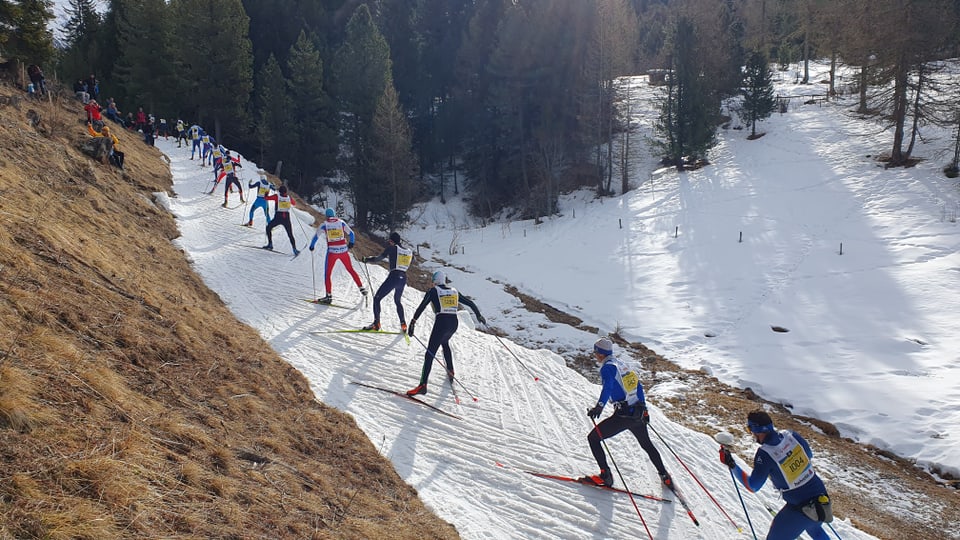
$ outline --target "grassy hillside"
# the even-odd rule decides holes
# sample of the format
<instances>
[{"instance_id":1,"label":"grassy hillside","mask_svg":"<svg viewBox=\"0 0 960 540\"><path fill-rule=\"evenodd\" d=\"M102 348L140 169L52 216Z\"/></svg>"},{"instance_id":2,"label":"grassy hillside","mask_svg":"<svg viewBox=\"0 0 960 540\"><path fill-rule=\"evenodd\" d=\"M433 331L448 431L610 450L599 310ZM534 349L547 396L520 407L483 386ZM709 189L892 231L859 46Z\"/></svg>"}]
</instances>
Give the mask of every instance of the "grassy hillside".
<instances>
[{"instance_id":1,"label":"grassy hillside","mask_svg":"<svg viewBox=\"0 0 960 540\"><path fill-rule=\"evenodd\" d=\"M10 100L21 92L0 82L0 497L0 538L456 538L456 530L430 513L347 415L316 402L303 376L281 360L253 330L239 322L201 281L171 241L179 235L173 218L157 202L154 192L171 192L171 179L162 155L130 132L119 132L127 173L83 155L78 146L87 138L80 104L72 99L44 103Z\"/></svg>"}]
</instances>

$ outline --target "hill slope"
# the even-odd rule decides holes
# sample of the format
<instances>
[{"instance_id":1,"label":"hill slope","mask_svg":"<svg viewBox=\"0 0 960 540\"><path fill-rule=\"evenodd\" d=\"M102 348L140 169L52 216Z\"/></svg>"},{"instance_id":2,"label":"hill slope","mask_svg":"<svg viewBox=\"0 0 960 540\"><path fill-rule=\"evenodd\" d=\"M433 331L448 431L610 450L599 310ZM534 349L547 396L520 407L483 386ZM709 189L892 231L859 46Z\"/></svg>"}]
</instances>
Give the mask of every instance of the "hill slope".
<instances>
[{"instance_id":1,"label":"hill slope","mask_svg":"<svg viewBox=\"0 0 960 540\"><path fill-rule=\"evenodd\" d=\"M127 174L93 160L77 150L86 136L76 101L10 104L18 90L0 85L0 237L0 523L0 538L138 538L153 537L258 538L457 537L455 529L428 511L348 416L317 402L302 375L280 359L258 334L238 321L197 275L170 241L179 235L173 219L155 200L153 193L169 191L171 178L161 154L129 132L120 133ZM28 109L40 114L36 126L28 120Z\"/></svg>"}]
</instances>

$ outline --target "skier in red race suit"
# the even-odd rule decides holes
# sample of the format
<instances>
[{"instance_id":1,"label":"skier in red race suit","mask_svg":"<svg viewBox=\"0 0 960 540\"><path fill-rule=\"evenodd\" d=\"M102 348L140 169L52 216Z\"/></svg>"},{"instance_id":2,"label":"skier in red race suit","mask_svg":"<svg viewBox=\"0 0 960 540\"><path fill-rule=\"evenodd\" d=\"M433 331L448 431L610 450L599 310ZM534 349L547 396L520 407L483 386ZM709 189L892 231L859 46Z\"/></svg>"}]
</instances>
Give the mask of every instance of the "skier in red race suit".
<instances>
[{"instance_id":1,"label":"skier in red race suit","mask_svg":"<svg viewBox=\"0 0 960 540\"><path fill-rule=\"evenodd\" d=\"M317 228L309 247L310 251L314 251L317 242L322 232L327 244L327 251L324 266L324 282L326 295L322 298L318 299L316 303L327 304L332 303L332 284L331 275L336 262L341 261L353 279L363 296L367 295L367 290L363 286L360 278L352 265L349 250L353 248L355 241L354 233L347 223L337 217L335 211L328 207L325 211L326 221Z\"/></svg>"}]
</instances>

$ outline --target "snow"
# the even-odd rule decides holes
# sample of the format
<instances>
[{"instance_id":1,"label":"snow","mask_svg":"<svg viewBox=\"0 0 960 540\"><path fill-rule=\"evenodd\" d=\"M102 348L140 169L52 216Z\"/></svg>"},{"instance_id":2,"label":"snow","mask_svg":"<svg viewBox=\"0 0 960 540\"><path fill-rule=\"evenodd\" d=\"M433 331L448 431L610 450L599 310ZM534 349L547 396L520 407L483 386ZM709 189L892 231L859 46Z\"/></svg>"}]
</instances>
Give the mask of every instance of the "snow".
<instances>
[{"instance_id":1,"label":"snow","mask_svg":"<svg viewBox=\"0 0 960 540\"><path fill-rule=\"evenodd\" d=\"M886 151L890 137L868 121L837 112L852 108L848 103L794 106L758 126L767 135L747 142L745 130L725 130L708 167L693 172L658 171L651 157L639 157L644 169L627 195L598 200L585 190L562 197L560 214L537 224L531 221L481 223L467 216L462 196L421 206L418 221L401 235L427 259L427 268L444 267L454 286L476 301L491 325L508 332L505 340L475 330L467 312L453 341L460 404L436 366L424 401L463 417L456 420L404 399L349 383L360 381L403 391L416 385L424 355L422 344L394 335L310 333L361 327L373 318L344 269L334 270L334 298L354 309L321 308L300 299L322 296L322 252L291 257L255 249L265 243L261 212L252 229L240 226L249 208L221 209L222 185L213 197L202 193L213 175L168 140L157 144L170 157L176 195L167 202L183 234L177 241L202 277L240 319L257 330L283 358L307 376L318 399L353 416L372 441L437 514L454 524L464 538L647 538L637 511L626 496L527 475L523 470L574 476L597 471L585 439L592 426L585 413L599 395L599 386L566 366L562 356L588 352L596 336L528 312L503 288L507 283L606 332L617 330L687 368L702 369L729 383L790 405L794 412L833 422L847 436L959 474L960 450L951 429L960 424L957 357L960 322L954 284L960 276L957 184L939 174L950 137L929 133L914 154L930 158L913 168L884 170L871 156ZM669 421L661 412L665 396L696 395L683 381L669 380L648 389L655 443L702 526L696 528L679 505L639 499L635 502L654 538L729 538L737 531L724 512L750 535L727 469L717 462L717 445L710 437ZM607 440L612 456L632 491L667 496L645 454L628 433ZM743 497L760 537L770 524L765 507L780 507L770 486ZM820 454L816 462L827 484L863 485L868 471L831 468L831 457ZM293 229L301 249L310 241L312 218L296 209ZM368 287L377 288L387 273L381 266L354 263ZM738 436L739 458L750 458L755 447L738 426L716 426ZM843 539L873 538L839 519L832 524ZM933 512L922 502L899 493L902 512ZM382 302L385 330L399 327L391 297ZM424 293L407 288L402 300L409 319ZM671 448L719 502L723 513L671 453ZM425 314L417 323L417 337L426 341L433 319ZM274 247L289 252L285 232L274 228ZM244 160L244 187L258 167Z\"/></svg>"}]
</instances>

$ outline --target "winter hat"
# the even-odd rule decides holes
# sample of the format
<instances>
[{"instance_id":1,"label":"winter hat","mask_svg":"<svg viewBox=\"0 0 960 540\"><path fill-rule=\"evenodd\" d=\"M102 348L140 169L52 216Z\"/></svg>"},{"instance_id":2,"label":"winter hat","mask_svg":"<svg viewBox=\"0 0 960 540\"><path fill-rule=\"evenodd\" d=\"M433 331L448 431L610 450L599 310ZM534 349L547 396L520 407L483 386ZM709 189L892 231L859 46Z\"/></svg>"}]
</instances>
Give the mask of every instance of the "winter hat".
<instances>
[{"instance_id":1,"label":"winter hat","mask_svg":"<svg viewBox=\"0 0 960 540\"><path fill-rule=\"evenodd\" d=\"M392 232L389 236L389 240L398 245L401 243L401 238L398 232Z\"/></svg>"},{"instance_id":2,"label":"winter hat","mask_svg":"<svg viewBox=\"0 0 960 540\"><path fill-rule=\"evenodd\" d=\"M752 433L774 432L775 430L771 417L764 411L760 410L756 410L749 413L747 419L748 427Z\"/></svg>"},{"instance_id":3,"label":"winter hat","mask_svg":"<svg viewBox=\"0 0 960 540\"><path fill-rule=\"evenodd\" d=\"M335 211L331 208L327 208L325 211L325 215L327 218L331 218L336 216L336 215Z\"/></svg>"},{"instance_id":4,"label":"winter hat","mask_svg":"<svg viewBox=\"0 0 960 540\"><path fill-rule=\"evenodd\" d=\"M437 270L439 271L434 272L432 278L433 283L437 285L442 285L446 283L446 274L441 270Z\"/></svg>"},{"instance_id":5,"label":"winter hat","mask_svg":"<svg viewBox=\"0 0 960 540\"><path fill-rule=\"evenodd\" d=\"M605 356L610 356L613 352L613 345L611 340L607 337L601 337L595 342L594 347L594 351Z\"/></svg>"},{"instance_id":6,"label":"winter hat","mask_svg":"<svg viewBox=\"0 0 960 540\"><path fill-rule=\"evenodd\" d=\"M286 185L281 185L278 190L280 194L286 196L287 192L287 188Z\"/></svg>"}]
</instances>

